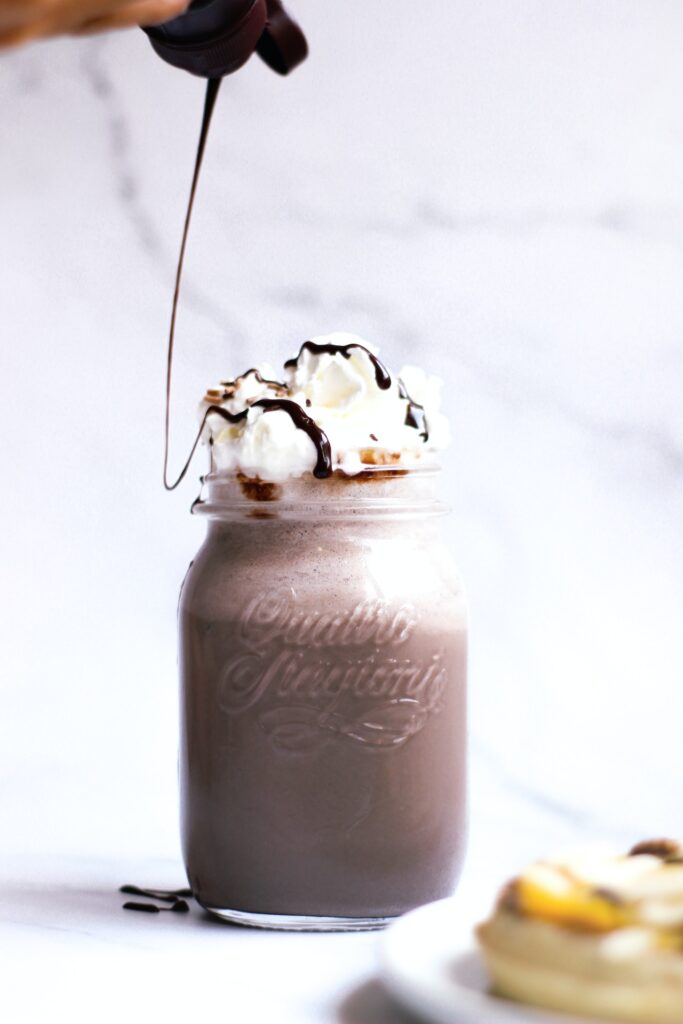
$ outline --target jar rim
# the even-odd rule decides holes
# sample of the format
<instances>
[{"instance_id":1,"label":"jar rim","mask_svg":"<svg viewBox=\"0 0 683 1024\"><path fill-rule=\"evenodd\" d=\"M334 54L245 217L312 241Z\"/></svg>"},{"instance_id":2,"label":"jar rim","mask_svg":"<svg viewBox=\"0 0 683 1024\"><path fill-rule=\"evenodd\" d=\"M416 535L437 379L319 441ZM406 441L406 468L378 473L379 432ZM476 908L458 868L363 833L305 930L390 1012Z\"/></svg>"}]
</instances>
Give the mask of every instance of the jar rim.
<instances>
[{"instance_id":1,"label":"jar rim","mask_svg":"<svg viewBox=\"0 0 683 1024\"><path fill-rule=\"evenodd\" d=\"M201 479L202 489L191 510L192 514L212 519L255 518L264 520L305 518L346 519L373 518L420 518L444 515L451 509L438 495L435 484L442 472L438 463L421 466L368 466L358 474L350 475L337 470L329 477L317 480L312 473L282 481L265 481L238 473L214 470Z\"/></svg>"}]
</instances>

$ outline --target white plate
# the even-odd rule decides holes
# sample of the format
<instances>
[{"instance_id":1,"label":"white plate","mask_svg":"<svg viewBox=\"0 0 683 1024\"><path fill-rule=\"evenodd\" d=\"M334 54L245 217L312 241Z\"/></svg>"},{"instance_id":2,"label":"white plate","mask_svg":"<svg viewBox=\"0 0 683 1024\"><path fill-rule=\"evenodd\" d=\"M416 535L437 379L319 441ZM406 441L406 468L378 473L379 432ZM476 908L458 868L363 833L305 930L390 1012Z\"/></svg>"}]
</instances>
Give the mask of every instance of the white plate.
<instances>
[{"instance_id":1,"label":"white plate","mask_svg":"<svg viewBox=\"0 0 683 1024\"><path fill-rule=\"evenodd\" d=\"M464 920L457 897L429 904L407 914L388 929L383 938L381 958L382 979L392 995L405 1007L434 1024L568 1024L579 1019L535 1009L493 996L488 990L488 980L483 963L474 943L472 921ZM589 1023L582 1017L582 1024Z\"/></svg>"}]
</instances>

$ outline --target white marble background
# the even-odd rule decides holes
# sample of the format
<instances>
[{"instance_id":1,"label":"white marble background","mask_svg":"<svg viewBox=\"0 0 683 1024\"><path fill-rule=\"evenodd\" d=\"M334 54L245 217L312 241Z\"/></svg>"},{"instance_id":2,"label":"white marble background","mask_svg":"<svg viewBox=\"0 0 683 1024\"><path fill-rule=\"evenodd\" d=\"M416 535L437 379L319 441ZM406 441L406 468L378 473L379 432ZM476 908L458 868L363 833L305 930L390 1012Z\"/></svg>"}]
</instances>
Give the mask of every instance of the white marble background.
<instances>
[{"instance_id":1,"label":"white marble background","mask_svg":"<svg viewBox=\"0 0 683 1024\"><path fill-rule=\"evenodd\" d=\"M195 401L206 383L269 355L280 362L308 335L339 328L360 332L380 345L389 365L416 360L445 378L455 441L445 466L455 515L454 542L470 593L472 616L472 850L464 885L484 892L523 859L566 841L608 834L622 843L650 833L683 834L681 743L683 588L683 10L677 0L436 0L432 3L290 0L311 41L310 61L285 82L255 61L223 86L197 206L179 334L175 451L179 462L192 430ZM136 32L92 41L65 41L0 55L0 372L1 576L0 835L5 891L0 942L51 957L50 928L129 950L143 933L96 908L64 910L69 892L104 893L137 869L138 880L179 879L175 787L175 610L178 586L203 528L187 514L197 488L194 478L171 498L161 488L164 347L174 263L202 103L202 84L162 64ZM373 969L368 937L354 947L353 969L289 989L280 1020L337 1020L333 996Z\"/></svg>"}]
</instances>

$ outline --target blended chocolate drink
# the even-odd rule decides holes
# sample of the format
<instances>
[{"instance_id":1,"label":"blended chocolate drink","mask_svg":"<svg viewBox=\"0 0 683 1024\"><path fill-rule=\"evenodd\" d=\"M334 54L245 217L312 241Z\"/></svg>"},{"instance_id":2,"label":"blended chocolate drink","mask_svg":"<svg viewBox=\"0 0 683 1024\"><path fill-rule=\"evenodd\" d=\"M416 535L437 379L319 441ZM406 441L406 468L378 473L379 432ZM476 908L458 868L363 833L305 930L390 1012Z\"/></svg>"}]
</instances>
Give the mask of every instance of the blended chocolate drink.
<instances>
[{"instance_id":1,"label":"blended chocolate drink","mask_svg":"<svg viewBox=\"0 0 683 1024\"><path fill-rule=\"evenodd\" d=\"M182 695L181 776L184 856L193 893L206 908L230 921L283 928L373 928L413 907L453 892L464 851L466 804L466 610L463 592L442 534L444 508L435 497L435 451L446 442L447 428L438 408L438 383L411 367L394 379L370 349L354 337L336 335L306 343L279 382L268 368L252 370L207 393L204 420L212 467L194 511L209 517L208 535L183 584L179 609Z\"/></svg>"}]
</instances>

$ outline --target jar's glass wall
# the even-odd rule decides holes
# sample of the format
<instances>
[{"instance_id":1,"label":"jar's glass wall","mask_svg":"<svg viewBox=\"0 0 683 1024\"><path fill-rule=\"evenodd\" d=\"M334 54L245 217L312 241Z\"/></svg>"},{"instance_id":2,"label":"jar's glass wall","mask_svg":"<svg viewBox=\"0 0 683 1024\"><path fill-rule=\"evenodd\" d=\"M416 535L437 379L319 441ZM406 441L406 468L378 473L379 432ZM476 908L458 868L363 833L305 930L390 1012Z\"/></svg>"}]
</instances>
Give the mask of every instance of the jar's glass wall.
<instances>
[{"instance_id":1,"label":"jar's glass wall","mask_svg":"<svg viewBox=\"0 0 683 1024\"><path fill-rule=\"evenodd\" d=\"M361 483L327 509L315 482L287 505L287 494L269 501L219 502L220 486L207 501L212 518L206 539L184 583L179 610L182 701L181 783L184 854L193 891L206 907L250 914L350 919L384 919L452 891L462 858L465 829L466 612L462 587L441 534L442 520L433 499L409 493L405 481L392 496L365 493Z\"/></svg>"}]
</instances>

